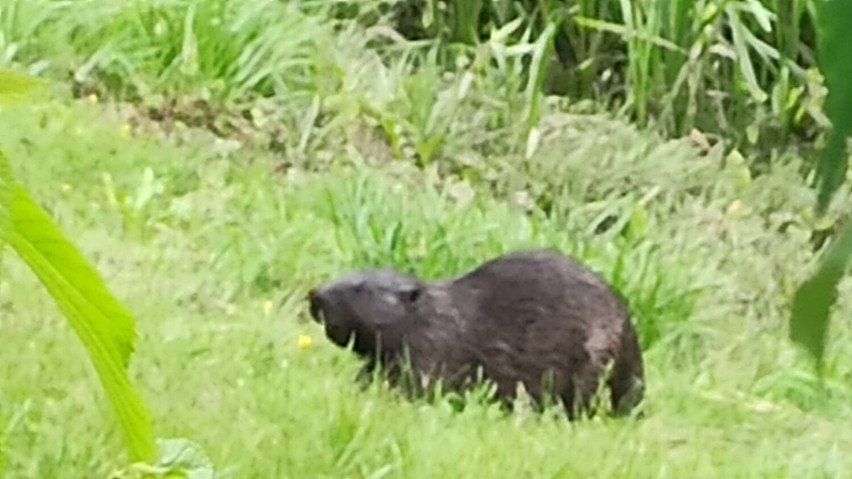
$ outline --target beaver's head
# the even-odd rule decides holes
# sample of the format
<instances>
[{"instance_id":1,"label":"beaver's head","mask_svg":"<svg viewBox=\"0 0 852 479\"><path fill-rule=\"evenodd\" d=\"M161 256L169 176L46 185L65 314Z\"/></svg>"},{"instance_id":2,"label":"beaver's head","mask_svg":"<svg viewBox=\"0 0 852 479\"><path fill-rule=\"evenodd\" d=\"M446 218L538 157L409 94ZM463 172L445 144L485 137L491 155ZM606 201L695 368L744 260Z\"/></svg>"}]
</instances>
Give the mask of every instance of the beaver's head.
<instances>
[{"instance_id":1,"label":"beaver's head","mask_svg":"<svg viewBox=\"0 0 852 479\"><path fill-rule=\"evenodd\" d=\"M314 320L324 325L326 336L338 346L345 347L353 340L353 350L360 355L372 355L381 350L382 355L400 353L405 333L411 328L415 306L426 286L422 281L389 268L356 271L313 288L309 293L310 313Z\"/></svg>"}]
</instances>

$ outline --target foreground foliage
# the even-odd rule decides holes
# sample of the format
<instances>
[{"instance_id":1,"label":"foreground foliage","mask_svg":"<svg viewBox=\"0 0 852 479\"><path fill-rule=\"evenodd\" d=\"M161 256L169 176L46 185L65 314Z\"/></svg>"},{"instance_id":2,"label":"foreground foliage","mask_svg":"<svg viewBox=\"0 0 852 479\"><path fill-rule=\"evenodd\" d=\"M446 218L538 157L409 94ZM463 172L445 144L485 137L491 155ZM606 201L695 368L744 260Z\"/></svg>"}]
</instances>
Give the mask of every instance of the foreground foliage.
<instances>
[{"instance_id":1,"label":"foreground foliage","mask_svg":"<svg viewBox=\"0 0 852 479\"><path fill-rule=\"evenodd\" d=\"M154 447L149 415L138 393L129 380L127 372L136 337L134 320L130 313L109 291L100 276L54 224L48 215L31 198L26 189L19 185L10 171L7 157L0 151L0 252L7 243L27 265L52 297L85 347L118 420L130 460L136 463L154 461ZM7 105L22 98L39 84L35 80L12 72L0 72L0 100ZM184 477L188 473L194 478L202 478L196 473L184 471L189 465L178 462L165 470L173 477ZM168 448L156 457L158 464L170 465L172 452ZM161 477L155 467L138 477ZM0 474L3 473L4 460L0 458ZM213 478L212 471L205 477ZM178 446L168 444L173 450Z\"/></svg>"},{"instance_id":2,"label":"foreground foliage","mask_svg":"<svg viewBox=\"0 0 852 479\"><path fill-rule=\"evenodd\" d=\"M102 385L115 410L131 459L135 461L153 459L153 447L148 414L136 391L130 383L126 373L135 338L133 317L109 292L98 274L53 223L49 216L32 200L28 192L17 183L10 171L7 158L0 152L0 248L7 243L29 267L56 302L89 353ZM0 72L0 100L19 100L37 85L35 80L10 72Z\"/></svg>"},{"instance_id":3,"label":"foreground foliage","mask_svg":"<svg viewBox=\"0 0 852 479\"><path fill-rule=\"evenodd\" d=\"M820 16L820 58L829 92L826 102L826 112L833 124L821 156L816 176L818 188L817 212L824 212L840 186L847 177L850 138L852 138L852 93L846 86L846 82L852 75L852 39L845 32L846 26L852 22L852 3L833 0L825 3ZM800 287L794 299L791 321L791 338L806 346L821 367L827 337L830 309L836 301L837 285L846 273L848 260L852 255L852 225L847 225L836 237L818 271Z\"/></svg>"},{"instance_id":4,"label":"foreground foliage","mask_svg":"<svg viewBox=\"0 0 852 479\"><path fill-rule=\"evenodd\" d=\"M9 0L0 11L4 61L60 79L58 101L5 112L0 118L0 141L10 152L12 168L0 168L0 220L19 256L2 264L0 311L21 321L3 324L0 362L9 373L0 386L7 468L14 477L109 477L212 477L214 461L220 477L535 477L837 476L852 468L845 451L852 440L841 424L852 419L850 298L842 238L813 282L822 297L793 296L820 258L822 242L848 215L850 192L840 155L823 162L821 186L832 185L834 203L820 202L802 178L810 164L774 140L795 125L809 137L821 123L822 84L808 57L811 39L809 2L794 2L794 10L759 1L630 4L589 15L610 2L576 3L582 14L560 19L545 12L503 15L493 31L469 28L483 2L451 3L463 15L424 35L438 35L440 43L403 42L372 16L383 3L339 3L211 0L71 3ZM351 383L355 359L325 343L315 325L302 321L306 288L352 267L385 264L431 278L459 274L492 255L527 246L557 247L593 267L630 299L649 370L649 416L643 421L564 423L558 413L502 415L487 401L488 390L412 404L379 386L362 392ZM564 34L587 55L574 76L597 100L625 102L634 119L661 121L662 133L637 129L591 106L544 97L557 82L549 56ZM111 406L119 412L120 439L96 408L103 400L86 380L89 350ZM72 322L87 349L73 349L52 309L34 292L42 280ZM786 335L791 303L795 303L793 335L821 357L821 378L801 362ZM822 349L825 332L801 304L838 307L829 350ZM154 442L146 414L130 384L127 359L135 346L133 366L159 437L197 438ZM711 117L719 119L721 138L694 132L689 139L670 139ZM94 291L111 315L64 287L76 281ZM77 268L85 255L130 307L114 300L92 267ZM846 64L824 70L833 93ZM80 242L80 252L61 239L54 221ZM739 134L771 155L750 155ZM831 94L827 112L841 112L842 96ZM49 384L41 396L32 395L33 376ZM135 344L129 310L137 311L139 338ZM102 334L88 334L86 311ZM134 464L122 468L122 443ZM842 117L830 134L843 135ZM706 102L724 90L725 101Z\"/></svg>"}]
</instances>

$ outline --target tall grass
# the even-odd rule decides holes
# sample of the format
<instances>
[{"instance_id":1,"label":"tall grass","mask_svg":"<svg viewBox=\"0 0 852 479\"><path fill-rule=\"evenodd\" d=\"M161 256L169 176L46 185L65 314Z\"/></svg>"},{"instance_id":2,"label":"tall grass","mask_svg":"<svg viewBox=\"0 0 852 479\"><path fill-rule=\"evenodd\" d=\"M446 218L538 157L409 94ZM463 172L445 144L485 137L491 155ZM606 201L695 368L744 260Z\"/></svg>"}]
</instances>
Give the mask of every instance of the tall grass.
<instances>
[{"instance_id":1,"label":"tall grass","mask_svg":"<svg viewBox=\"0 0 852 479\"><path fill-rule=\"evenodd\" d=\"M389 41L387 30L363 28L363 18L331 20L338 12L326 3L261 0L234 3L215 0L143 0L121 3L88 0L84 3L5 0L0 11L0 47L5 48L4 64L59 78L70 78L75 95L113 98L134 103L142 113L157 120L207 126L220 136L256 140L274 145L276 150L291 153L288 161L324 167L327 161L311 156L312 146L330 137L350 135L352 122L361 122L365 130L382 138L393 157L409 160L423 167L442 162L444 150L462 142L469 149L524 148L528 132L541 118L541 87L550 33L518 43L507 38L520 24L496 33L485 49L467 53L449 72L442 62L443 54L440 48ZM528 56L534 56L535 73L526 81L521 76ZM451 121L460 114L472 119L466 123ZM365 2L360 15L368 15L370 2ZM519 88L527 90L525 96L514 95ZM472 131L481 136L470 143ZM526 126L520 132L514 128L518 123Z\"/></svg>"},{"instance_id":2,"label":"tall grass","mask_svg":"<svg viewBox=\"0 0 852 479\"><path fill-rule=\"evenodd\" d=\"M551 67L564 72L550 76L549 89L576 99L591 99L620 107L642 125L654 123L670 135L682 135L694 128L725 137L735 147L756 147L766 151L796 144L785 132L800 131L801 139L808 140L828 123L817 107L822 102L821 77L815 74L815 0L724 0L631 2L626 0L564 2L557 0L536 1L492 2L482 7L483 16L457 15L467 2L448 2L454 7L443 10L445 29L431 29L432 37L446 43L461 41L472 44L483 38L471 39L472 26L454 26L451 20L466 19L482 29L490 25L497 27L519 17L538 34L550 23L559 27L556 45L562 64Z\"/></svg>"},{"instance_id":3,"label":"tall grass","mask_svg":"<svg viewBox=\"0 0 852 479\"><path fill-rule=\"evenodd\" d=\"M814 61L816 0L724 0L631 2L622 0L563 2L558 0L449 2L411 0L330 3L263 0L224 2L217 0L164 0L56 2L45 0L3 0L0 5L0 63L61 76L71 75L81 96L93 92L144 102L155 109L194 111L197 101L241 107L242 115L260 123L270 116L264 105L298 101L307 111L317 99L323 112L341 89L354 89L344 64L365 53L357 45L369 44L388 68L410 57L412 66L455 72L492 44L498 30L502 45L512 45L524 69L507 71L496 57L473 64L497 77L508 87L527 89L524 122L535 122L544 93L559 91L574 102L587 98L625 111L641 125L655 124L668 135L681 136L695 128L730 146L772 153L813 139L827 123L819 108L825 91ZM387 25L424 40L405 43L387 31ZM439 140L431 134L422 147L428 158ZM394 4L389 17L383 4Z\"/></svg>"}]
</instances>

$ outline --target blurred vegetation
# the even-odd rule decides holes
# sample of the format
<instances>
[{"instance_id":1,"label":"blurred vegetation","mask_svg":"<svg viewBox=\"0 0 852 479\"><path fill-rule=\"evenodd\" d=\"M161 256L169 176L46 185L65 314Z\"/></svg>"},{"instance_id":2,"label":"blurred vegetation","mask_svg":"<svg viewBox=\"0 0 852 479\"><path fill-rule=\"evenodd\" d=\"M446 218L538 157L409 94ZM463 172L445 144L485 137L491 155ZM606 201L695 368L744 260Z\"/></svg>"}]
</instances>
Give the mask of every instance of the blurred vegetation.
<instances>
[{"instance_id":1,"label":"blurred vegetation","mask_svg":"<svg viewBox=\"0 0 852 479\"><path fill-rule=\"evenodd\" d=\"M841 452L852 439L839 424L852 419L849 282L845 282L852 190L848 177L849 90L838 86L852 75L847 37L839 33L852 17L843 2L784 0L617 1L219 0L0 0L0 66L47 79L56 96L50 101L2 111L0 137L10 165L0 164L0 232L22 251L28 242L12 235L53 233L22 258L30 264L62 263L74 251L48 223L49 213L138 315L139 346L133 379L152 414L154 435L142 420L124 423L129 460L151 457L151 437L196 437L204 449L184 439L158 440L155 464L134 463L113 477L213 477L212 461L234 466L224 477L525 477L545 470L553 477L655 477L665 471L677 475L832 476L852 466ZM310 353L294 346L316 326L300 322L306 287L349 268L385 263L431 278L461 273L489 256L525 246L551 246L567 251L598 271L631 301L653 388L650 418L638 424L595 423L572 431L522 414L501 423L476 391L460 411L453 400L428 409L358 390L350 383L353 359L321 342ZM3 331L0 361L10 372L0 390L0 439L15 477L90 477L117 469L120 442L89 405L102 399L88 385L84 357L71 347L19 263L6 259L0 283L0 320ZM787 340L788 332L820 360L819 377L801 364ZM119 316L127 340L128 313L97 286L113 309L94 323ZM92 270L65 275L83 284L101 284ZM43 396L32 395L33 376L50 384ZM566 452L553 434L565 434L577 446ZM834 308L841 310L829 335L827 316ZM10 214L18 190L18 224ZM530 457L501 454L523 447ZM469 457L491 457L484 467ZM63 243L65 257L50 248Z\"/></svg>"},{"instance_id":2,"label":"blurred vegetation","mask_svg":"<svg viewBox=\"0 0 852 479\"><path fill-rule=\"evenodd\" d=\"M340 0L335 2L262 0L234 3L205 0L143 0L121 3L88 0L82 4L45 0L5 0L0 17L2 63L26 66L33 73L50 72L71 78L79 95L95 92L146 103L154 116L175 116L230 132L242 118L261 115L258 99L273 99L272 103L299 101L308 109L318 95L323 117L344 106L332 100L343 89L358 90L357 80L341 77L347 69L339 62L356 61L365 51L347 58L364 41L383 58L403 50L419 73L411 81L433 81L448 73L459 75L485 68L512 74L499 79L504 95L526 89L536 105L544 94L557 93L576 106L588 101L633 118L640 126L655 125L667 136L684 136L695 130L732 150L755 151L754 162L764 163L792 148L806 153L828 124L821 107L826 90L815 60L817 0L588 1L528 0L524 1ZM428 157L439 140L433 135L423 139L420 153ZM330 29L340 34L332 45L315 33ZM353 38L353 21L372 34ZM539 69L529 69L535 51L541 54ZM222 108L239 112L236 118L222 118Z\"/></svg>"},{"instance_id":3,"label":"blurred vegetation","mask_svg":"<svg viewBox=\"0 0 852 479\"><path fill-rule=\"evenodd\" d=\"M557 29L553 39L555 55L543 88L576 101L591 100L628 114L640 125L654 124L670 135L683 135L694 129L723 137L735 148L752 148L767 153L812 140L827 124L820 108L825 92L815 60L816 32L816 0L688 0L631 2L624 0L443 1L427 0L402 0L390 6L394 24L405 38L434 39L457 53L459 44L474 46L487 39L491 31L520 18L522 27L511 37L515 41L539 37L549 25Z\"/></svg>"},{"instance_id":4,"label":"blurred vegetation","mask_svg":"<svg viewBox=\"0 0 852 479\"><path fill-rule=\"evenodd\" d=\"M820 64L825 72L827 86L829 90L825 110L832 123L825 145L821 152L816 175L818 190L816 210L821 213L827 209L847 176L849 159L849 142L852 135L852 92L845 86L852 74L852 38L846 32L852 17L852 3L832 1L822 4L819 41ZM822 368L828 334L829 315L837 300L837 287L847 271L847 265L852 253L852 225L846 225L837 235L817 271L798 289L792 305L791 338L807 348L817 361L818 367Z\"/></svg>"}]
</instances>

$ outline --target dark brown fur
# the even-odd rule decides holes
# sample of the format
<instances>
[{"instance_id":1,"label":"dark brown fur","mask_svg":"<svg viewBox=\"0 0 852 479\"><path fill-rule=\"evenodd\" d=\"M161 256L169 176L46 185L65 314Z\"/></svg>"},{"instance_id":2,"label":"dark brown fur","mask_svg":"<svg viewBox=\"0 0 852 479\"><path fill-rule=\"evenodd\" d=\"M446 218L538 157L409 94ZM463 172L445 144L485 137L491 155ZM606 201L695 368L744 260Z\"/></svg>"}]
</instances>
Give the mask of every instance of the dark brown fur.
<instances>
[{"instance_id":1,"label":"dark brown fur","mask_svg":"<svg viewBox=\"0 0 852 479\"><path fill-rule=\"evenodd\" d=\"M458 388L470 385L479 366L484 377L494 382L499 397L506 400L514 399L519 381L537 403L545 399L544 381L569 409L569 413L588 406L607 367L612 367L605 384L610 389L613 413L629 413L644 396L644 375L642 355L626 307L599 277L560 253L548 250L516 251L493 259L460 277L428 283L388 268L358 271L317 287L309 294L311 315L325 326L326 334L333 343L345 347L352 341L353 351L371 362L377 356L385 369L397 369L406 355L413 372L430 380L441 379L444 387Z\"/></svg>"}]
</instances>

